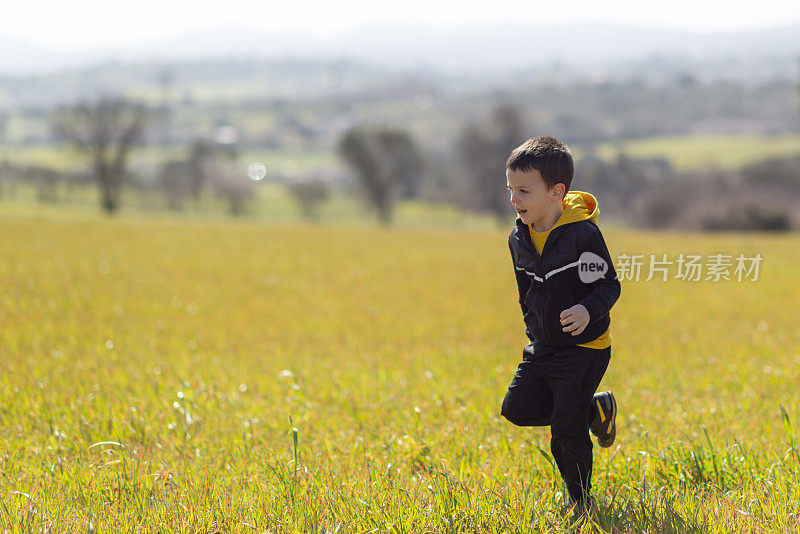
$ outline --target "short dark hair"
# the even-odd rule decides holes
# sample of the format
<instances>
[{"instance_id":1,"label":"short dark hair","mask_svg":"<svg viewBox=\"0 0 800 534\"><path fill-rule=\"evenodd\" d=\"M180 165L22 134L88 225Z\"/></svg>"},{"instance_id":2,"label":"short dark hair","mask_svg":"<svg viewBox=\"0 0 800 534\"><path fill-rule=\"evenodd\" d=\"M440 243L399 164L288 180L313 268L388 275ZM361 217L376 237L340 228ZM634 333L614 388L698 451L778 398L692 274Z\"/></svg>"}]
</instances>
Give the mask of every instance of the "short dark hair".
<instances>
[{"instance_id":1,"label":"short dark hair","mask_svg":"<svg viewBox=\"0 0 800 534\"><path fill-rule=\"evenodd\" d=\"M506 168L515 171L529 172L534 169L539 171L548 190L558 183L564 183L566 191L569 191L574 172L574 164L569 147L555 138L546 136L540 136L529 139L521 145L512 151L506 162Z\"/></svg>"}]
</instances>

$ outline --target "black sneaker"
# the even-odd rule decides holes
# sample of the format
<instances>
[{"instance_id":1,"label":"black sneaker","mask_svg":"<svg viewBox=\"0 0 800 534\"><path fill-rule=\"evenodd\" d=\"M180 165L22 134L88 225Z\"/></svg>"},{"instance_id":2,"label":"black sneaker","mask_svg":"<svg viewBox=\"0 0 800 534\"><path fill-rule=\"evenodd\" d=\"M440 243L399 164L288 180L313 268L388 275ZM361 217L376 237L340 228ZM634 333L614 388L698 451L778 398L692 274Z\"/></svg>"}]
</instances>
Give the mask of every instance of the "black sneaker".
<instances>
[{"instance_id":1,"label":"black sneaker","mask_svg":"<svg viewBox=\"0 0 800 534\"><path fill-rule=\"evenodd\" d=\"M610 391L595 394L592 401L594 402L598 410L598 414L592 422L590 426L590 430L597 438L598 445L605 448L610 447L613 443L616 436L615 419L617 412L617 405L613 393Z\"/></svg>"}]
</instances>

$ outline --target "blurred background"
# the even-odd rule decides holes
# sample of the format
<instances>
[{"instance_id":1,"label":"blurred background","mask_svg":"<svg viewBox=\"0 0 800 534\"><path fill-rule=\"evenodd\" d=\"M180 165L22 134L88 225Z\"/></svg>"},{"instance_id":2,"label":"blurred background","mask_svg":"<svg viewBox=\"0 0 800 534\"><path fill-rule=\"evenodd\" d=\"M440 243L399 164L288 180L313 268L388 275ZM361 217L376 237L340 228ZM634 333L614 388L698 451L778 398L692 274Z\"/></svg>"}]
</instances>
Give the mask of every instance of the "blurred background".
<instances>
[{"instance_id":1,"label":"blurred background","mask_svg":"<svg viewBox=\"0 0 800 534\"><path fill-rule=\"evenodd\" d=\"M736 3L679 1L657 6L624 0L602 5L581 0L536 7L524 2L500 1L478 7L457 3L405 2L402 9L346 0L327 5L227 2L224 7L145 0L119 10L94 1L82 0L59 6L31 2L11 8L0 23L0 213L173 213L188 217L236 217L283 222L471 226L508 225L515 217L506 197L504 163L509 151L531 136L552 135L569 144L577 161L573 187L597 195L605 220L638 227L699 230L787 230L800 228L800 93L800 6L772 0L761 2L757 13Z\"/></svg>"}]
</instances>

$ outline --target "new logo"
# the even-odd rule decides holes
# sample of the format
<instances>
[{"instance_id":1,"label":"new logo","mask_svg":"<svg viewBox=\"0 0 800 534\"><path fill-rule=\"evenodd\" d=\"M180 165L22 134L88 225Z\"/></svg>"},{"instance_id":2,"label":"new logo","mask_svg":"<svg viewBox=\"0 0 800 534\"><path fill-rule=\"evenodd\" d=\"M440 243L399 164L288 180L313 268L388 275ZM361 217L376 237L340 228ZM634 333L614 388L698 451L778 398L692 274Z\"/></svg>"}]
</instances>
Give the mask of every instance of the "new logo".
<instances>
[{"instance_id":1,"label":"new logo","mask_svg":"<svg viewBox=\"0 0 800 534\"><path fill-rule=\"evenodd\" d=\"M584 283L588 284L603 278L608 270L608 265L605 260L596 254L587 251L582 253L578 261L578 268L580 280Z\"/></svg>"}]
</instances>

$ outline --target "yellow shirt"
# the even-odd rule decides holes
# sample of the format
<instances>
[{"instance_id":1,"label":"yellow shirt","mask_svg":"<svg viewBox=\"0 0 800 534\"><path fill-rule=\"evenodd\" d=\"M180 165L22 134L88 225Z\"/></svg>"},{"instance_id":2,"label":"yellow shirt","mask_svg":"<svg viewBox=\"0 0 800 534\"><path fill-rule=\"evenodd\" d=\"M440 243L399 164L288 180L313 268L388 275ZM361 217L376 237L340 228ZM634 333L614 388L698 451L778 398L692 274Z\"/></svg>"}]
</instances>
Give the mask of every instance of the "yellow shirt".
<instances>
[{"instance_id":1,"label":"yellow shirt","mask_svg":"<svg viewBox=\"0 0 800 534\"><path fill-rule=\"evenodd\" d=\"M597 338L587 343L576 345L578 346L596 349L604 349L611 346L611 342L610 325L607 330ZM544 245L549 234L552 229L544 232L540 232L534 231L532 225L528 225L530 230L531 239L538 253L541 255ZM562 215L553 227L559 226L563 217L563 213Z\"/></svg>"}]
</instances>

